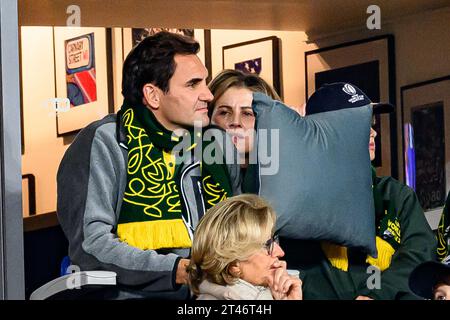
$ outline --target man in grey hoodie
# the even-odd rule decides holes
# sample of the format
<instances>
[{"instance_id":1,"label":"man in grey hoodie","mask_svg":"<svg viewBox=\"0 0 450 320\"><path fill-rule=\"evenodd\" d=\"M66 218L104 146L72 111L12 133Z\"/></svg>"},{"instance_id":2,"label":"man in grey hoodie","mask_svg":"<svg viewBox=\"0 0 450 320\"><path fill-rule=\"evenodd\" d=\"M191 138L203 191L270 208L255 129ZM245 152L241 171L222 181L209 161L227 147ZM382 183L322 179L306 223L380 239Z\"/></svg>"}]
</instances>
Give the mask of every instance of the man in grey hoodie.
<instances>
[{"instance_id":1,"label":"man in grey hoodie","mask_svg":"<svg viewBox=\"0 0 450 320\"><path fill-rule=\"evenodd\" d=\"M57 210L58 218L69 243L69 255L72 263L79 266L81 270L106 270L116 272L118 285L104 296L108 298L162 298L183 299L189 297L186 268L188 264L193 231L206 209L221 200L240 192L238 166L228 165L206 166L194 153L180 161L172 152L181 132L186 135L192 131L194 125L208 126L207 104L213 97L206 84L208 72L196 55L200 45L190 38L166 32L162 32L145 39L132 50L124 62L122 88L124 103L121 110L89 125L80 132L65 154L58 171L57 181L58 189ZM192 142L192 150L197 145Z\"/></svg>"}]
</instances>

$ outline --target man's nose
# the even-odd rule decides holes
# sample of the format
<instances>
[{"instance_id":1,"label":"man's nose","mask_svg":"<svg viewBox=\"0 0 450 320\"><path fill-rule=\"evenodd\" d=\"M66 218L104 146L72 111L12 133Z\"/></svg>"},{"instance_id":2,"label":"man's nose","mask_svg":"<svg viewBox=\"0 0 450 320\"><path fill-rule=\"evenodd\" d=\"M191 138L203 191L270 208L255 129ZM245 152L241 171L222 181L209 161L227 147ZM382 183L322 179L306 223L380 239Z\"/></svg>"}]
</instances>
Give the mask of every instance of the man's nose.
<instances>
[{"instance_id":1,"label":"man's nose","mask_svg":"<svg viewBox=\"0 0 450 320\"><path fill-rule=\"evenodd\" d=\"M213 100L214 96L213 95L207 86L205 84L205 87L201 94L199 98L202 101L209 102Z\"/></svg>"}]
</instances>

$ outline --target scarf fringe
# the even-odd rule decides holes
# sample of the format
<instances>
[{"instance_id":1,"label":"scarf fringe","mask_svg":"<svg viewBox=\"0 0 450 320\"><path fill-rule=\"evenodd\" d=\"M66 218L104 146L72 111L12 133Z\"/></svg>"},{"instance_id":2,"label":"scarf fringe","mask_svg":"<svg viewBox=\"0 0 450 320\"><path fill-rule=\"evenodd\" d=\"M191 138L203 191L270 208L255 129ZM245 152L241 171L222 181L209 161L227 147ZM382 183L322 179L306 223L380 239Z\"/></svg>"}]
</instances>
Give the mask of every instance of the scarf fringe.
<instances>
[{"instance_id":1,"label":"scarf fringe","mask_svg":"<svg viewBox=\"0 0 450 320\"><path fill-rule=\"evenodd\" d=\"M321 247L332 266L340 270L347 272L348 270L348 261L347 248L343 246L338 245L328 242L321 242ZM394 248L386 241L381 238L377 236L376 239L376 245L378 253L378 258L374 258L370 256L367 256L366 262L378 268L382 271L388 269L391 263L392 257L395 252Z\"/></svg>"},{"instance_id":2,"label":"scarf fringe","mask_svg":"<svg viewBox=\"0 0 450 320\"><path fill-rule=\"evenodd\" d=\"M347 272L348 270L348 263L347 248L343 246L338 245L328 242L321 242L321 247L328 259L332 265L334 267L343 271Z\"/></svg>"},{"instance_id":3,"label":"scarf fringe","mask_svg":"<svg viewBox=\"0 0 450 320\"><path fill-rule=\"evenodd\" d=\"M395 252L394 248L386 241L381 238L377 236L376 239L376 245L378 253L378 258L374 258L370 256L367 257L366 262L378 268L382 271L388 269L391 263L391 261L392 257Z\"/></svg>"},{"instance_id":4,"label":"scarf fringe","mask_svg":"<svg viewBox=\"0 0 450 320\"><path fill-rule=\"evenodd\" d=\"M120 240L125 242L134 247L144 250L155 250L165 248L191 248L192 243L185 225L182 219L175 219L171 220L149 221L134 222L119 224L118 226L117 233Z\"/></svg>"}]
</instances>

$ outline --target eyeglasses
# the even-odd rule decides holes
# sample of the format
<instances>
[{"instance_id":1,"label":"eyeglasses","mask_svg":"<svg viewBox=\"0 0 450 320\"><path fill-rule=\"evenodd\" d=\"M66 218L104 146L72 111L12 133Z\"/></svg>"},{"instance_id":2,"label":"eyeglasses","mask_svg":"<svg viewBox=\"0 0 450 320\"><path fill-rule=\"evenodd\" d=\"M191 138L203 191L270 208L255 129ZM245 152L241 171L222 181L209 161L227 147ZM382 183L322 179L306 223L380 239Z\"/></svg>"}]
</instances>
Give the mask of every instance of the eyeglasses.
<instances>
[{"instance_id":1,"label":"eyeglasses","mask_svg":"<svg viewBox=\"0 0 450 320\"><path fill-rule=\"evenodd\" d=\"M278 234L274 234L270 239L265 242L264 247L266 249L269 256L272 256L274 250L275 244L275 243L279 245L279 236Z\"/></svg>"}]
</instances>

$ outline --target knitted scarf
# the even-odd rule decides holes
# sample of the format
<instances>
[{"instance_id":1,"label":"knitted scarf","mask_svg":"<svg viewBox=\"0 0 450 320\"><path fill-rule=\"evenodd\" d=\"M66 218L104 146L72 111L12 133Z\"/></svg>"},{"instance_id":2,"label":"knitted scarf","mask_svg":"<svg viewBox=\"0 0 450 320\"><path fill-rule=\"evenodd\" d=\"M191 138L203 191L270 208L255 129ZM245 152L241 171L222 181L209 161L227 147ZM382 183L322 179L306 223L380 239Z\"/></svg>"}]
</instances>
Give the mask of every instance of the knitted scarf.
<instances>
[{"instance_id":1,"label":"knitted scarf","mask_svg":"<svg viewBox=\"0 0 450 320\"><path fill-rule=\"evenodd\" d=\"M191 248L192 235L185 222L187 218L185 210L181 202L181 197L178 183L183 165L178 163L175 154L171 152L175 145L180 142L182 138L175 136L157 122L152 112L142 105L135 108L124 105L121 110L121 120L126 131L128 152L127 175L127 182L117 228L117 233L120 240L143 250L150 249L155 250L163 248ZM201 163L202 183L205 208L208 209L229 196L232 196L228 172L224 165L209 164ZM197 145L194 141L192 132L190 132L191 139L190 147L184 150L192 152Z\"/></svg>"},{"instance_id":2,"label":"knitted scarf","mask_svg":"<svg viewBox=\"0 0 450 320\"><path fill-rule=\"evenodd\" d=\"M447 196L446 202L441 216L437 231L437 235L438 243L437 250L438 260L442 261L449 255L450 243L450 192Z\"/></svg>"}]
</instances>

